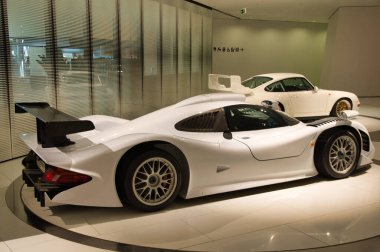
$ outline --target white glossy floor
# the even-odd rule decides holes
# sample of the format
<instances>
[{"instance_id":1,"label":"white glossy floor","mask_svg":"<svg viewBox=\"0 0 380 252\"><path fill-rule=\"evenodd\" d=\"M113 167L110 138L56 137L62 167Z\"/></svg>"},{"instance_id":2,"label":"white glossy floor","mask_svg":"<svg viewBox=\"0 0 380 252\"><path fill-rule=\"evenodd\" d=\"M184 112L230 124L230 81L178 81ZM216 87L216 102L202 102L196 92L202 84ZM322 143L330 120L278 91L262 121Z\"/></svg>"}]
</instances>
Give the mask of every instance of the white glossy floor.
<instances>
[{"instance_id":1,"label":"white glossy floor","mask_svg":"<svg viewBox=\"0 0 380 252\"><path fill-rule=\"evenodd\" d=\"M53 206L41 208L35 200L31 189L24 187L21 196L27 206L37 215L49 222L75 232L103 239L124 243L154 247L198 251L258 251L291 250L322 247L356 241L380 235L380 167L378 161L368 169L358 172L350 178L336 181L316 177L311 179L190 200L179 199L168 209L155 213L142 213L127 209L66 206ZM5 203L5 193L10 183L20 176L22 167L19 159L0 164L0 251L105 251L100 249L71 242L37 230L16 218ZM331 251L370 251L380 251L379 239L333 247ZM358 120L364 123L370 131L376 132L375 145L377 149L375 159L380 161L380 120L368 117L359 117ZM361 114L374 117L380 117L380 99L361 99L362 105ZM322 249L312 251L328 251Z\"/></svg>"}]
</instances>

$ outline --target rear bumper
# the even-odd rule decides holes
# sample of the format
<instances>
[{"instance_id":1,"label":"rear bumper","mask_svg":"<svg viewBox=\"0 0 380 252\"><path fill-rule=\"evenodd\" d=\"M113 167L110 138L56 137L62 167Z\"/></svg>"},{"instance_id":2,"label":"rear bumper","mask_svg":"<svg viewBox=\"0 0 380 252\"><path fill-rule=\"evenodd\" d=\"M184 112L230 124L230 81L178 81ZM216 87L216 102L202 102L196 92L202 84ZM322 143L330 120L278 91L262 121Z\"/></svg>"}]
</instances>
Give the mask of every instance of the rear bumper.
<instances>
[{"instance_id":1,"label":"rear bumper","mask_svg":"<svg viewBox=\"0 0 380 252\"><path fill-rule=\"evenodd\" d=\"M33 157L36 154L32 153L26 156L22 162L25 168L22 171L22 177L28 187L34 187L34 195L37 200L43 208L45 205L45 197L48 196L51 200L55 195L72 187L69 186L63 186L50 183L47 183L42 180L43 173L38 168Z\"/></svg>"}]
</instances>

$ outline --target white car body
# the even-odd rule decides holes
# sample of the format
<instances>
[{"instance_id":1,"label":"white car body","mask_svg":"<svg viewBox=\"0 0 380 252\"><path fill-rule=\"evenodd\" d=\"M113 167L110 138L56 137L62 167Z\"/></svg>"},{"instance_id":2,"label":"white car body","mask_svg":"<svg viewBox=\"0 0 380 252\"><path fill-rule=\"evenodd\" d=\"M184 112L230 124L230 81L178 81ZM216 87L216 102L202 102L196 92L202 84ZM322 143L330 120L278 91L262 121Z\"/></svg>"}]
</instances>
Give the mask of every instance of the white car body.
<instances>
[{"instance_id":1,"label":"white car body","mask_svg":"<svg viewBox=\"0 0 380 252\"><path fill-rule=\"evenodd\" d=\"M331 128L348 127L356 132L364 133L369 136L365 127L358 122L339 119L331 119L319 124L309 126L301 122L291 126L248 131L232 132L232 139L225 139L223 132L193 132L177 130L174 125L186 118L219 108L233 105L246 104L244 95L236 94L210 94L196 96L130 121L113 117L97 115L88 116L81 119L91 121L95 126L94 130L68 135L69 139L76 143L63 147L56 147L44 148L38 143L35 133L22 134L22 138L32 151L36 153L47 165L58 167L90 176L92 180L59 193L52 198L53 202L77 205L119 207L123 206L115 184L119 162L126 153L137 145L155 142L156 147L170 150L173 146L182 152L187 161L188 177L180 194L184 198L190 198L265 185L305 178L314 176L318 174L314 162L315 143L322 132ZM370 164L374 154L374 148L369 139L369 151L360 150L359 166Z\"/></svg>"},{"instance_id":2,"label":"white car body","mask_svg":"<svg viewBox=\"0 0 380 252\"><path fill-rule=\"evenodd\" d=\"M253 104L261 104L261 102L265 100L276 101L280 103L285 112L291 116L298 118L309 117L320 117L330 115L334 106L339 99L345 98L349 100L351 104L351 110L359 110L360 104L358 97L354 94L349 92L328 90L320 89L315 86L304 76L300 74L290 73L272 73L268 74L257 75L241 82L240 76L234 75L228 76L230 75L209 74L209 88L214 90L231 92L245 94L247 97L246 102ZM267 87L275 83L292 78L298 78L306 80L312 88L310 90L298 91L285 91L285 90L274 92L268 91ZM242 84L256 77L266 77L272 79L252 89L244 86ZM227 86L220 83L222 79L230 79L230 84Z\"/></svg>"}]
</instances>

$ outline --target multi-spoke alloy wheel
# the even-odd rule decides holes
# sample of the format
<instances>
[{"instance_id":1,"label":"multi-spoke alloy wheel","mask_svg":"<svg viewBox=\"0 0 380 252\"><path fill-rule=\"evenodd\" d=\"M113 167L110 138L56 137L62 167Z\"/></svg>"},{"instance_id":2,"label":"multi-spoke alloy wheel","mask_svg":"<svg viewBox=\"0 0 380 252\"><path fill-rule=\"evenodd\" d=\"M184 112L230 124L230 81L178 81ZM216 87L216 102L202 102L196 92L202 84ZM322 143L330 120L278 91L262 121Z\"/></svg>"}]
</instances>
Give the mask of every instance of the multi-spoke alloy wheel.
<instances>
[{"instance_id":1,"label":"multi-spoke alloy wheel","mask_svg":"<svg viewBox=\"0 0 380 252\"><path fill-rule=\"evenodd\" d=\"M148 205L158 205L166 201L174 192L176 187L177 175L176 170L173 165L169 160L159 157L154 157L144 161L136 170L133 176L132 181L132 186L133 192L138 200L142 203Z\"/></svg>"},{"instance_id":2,"label":"multi-spoke alloy wheel","mask_svg":"<svg viewBox=\"0 0 380 252\"><path fill-rule=\"evenodd\" d=\"M345 110L350 110L352 109L350 101L347 101L349 100L343 98L343 99L338 100L335 104L332 110L331 115L334 116L341 117L342 112Z\"/></svg>"},{"instance_id":3,"label":"multi-spoke alloy wheel","mask_svg":"<svg viewBox=\"0 0 380 252\"><path fill-rule=\"evenodd\" d=\"M157 149L151 149L136 153L134 157L125 158L122 162L122 169L118 178L118 192L124 205L136 208L145 211L156 211L164 208L170 204L179 193L182 182L182 168L181 164L174 156L167 152Z\"/></svg>"},{"instance_id":4,"label":"multi-spoke alloy wheel","mask_svg":"<svg viewBox=\"0 0 380 252\"><path fill-rule=\"evenodd\" d=\"M354 134L349 131L343 130L339 130L339 131L322 135L318 140L315 149L314 155L314 159L315 165L319 173L330 178L338 179L348 177L356 168L358 164L360 155L360 146L358 141L361 141Z\"/></svg>"},{"instance_id":5,"label":"multi-spoke alloy wheel","mask_svg":"<svg viewBox=\"0 0 380 252\"><path fill-rule=\"evenodd\" d=\"M336 173L343 174L347 173L351 169L354 164L357 153L356 145L353 139L349 136L344 135L337 138L332 144L330 148L329 155L329 162L331 167Z\"/></svg>"}]
</instances>

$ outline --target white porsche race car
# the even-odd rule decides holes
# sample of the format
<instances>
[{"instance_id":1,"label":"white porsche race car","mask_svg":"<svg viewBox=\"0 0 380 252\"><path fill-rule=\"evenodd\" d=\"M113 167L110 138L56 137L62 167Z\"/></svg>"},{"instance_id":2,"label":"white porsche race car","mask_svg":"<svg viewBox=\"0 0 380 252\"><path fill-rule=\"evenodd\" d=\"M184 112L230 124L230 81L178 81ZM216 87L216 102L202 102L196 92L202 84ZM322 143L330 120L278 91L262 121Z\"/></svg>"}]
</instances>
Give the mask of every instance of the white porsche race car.
<instances>
[{"instance_id":1,"label":"white porsche race car","mask_svg":"<svg viewBox=\"0 0 380 252\"><path fill-rule=\"evenodd\" d=\"M44 206L46 194L53 202L80 205L116 207L128 206L147 211L159 210L170 204L178 195L184 198L190 198L288 181L315 176L319 173L328 177L338 179L347 177L357 168L371 163L374 155L374 148L368 132L364 126L358 122L337 118L328 118L308 124L303 123L283 113L261 106L246 103L244 94L210 94L193 97L130 121L107 116L95 115L77 119L52 108L46 103L16 103L16 113L29 112L37 117L37 133L23 134L22 138L32 151L24 159L23 177L28 186L34 186L36 196Z\"/></svg>"},{"instance_id":2,"label":"white porsche race car","mask_svg":"<svg viewBox=\"0 0 380 252\"><path fill-rule=\"evenodd\" d=\"M303 75L291 73L273 73L254 76L241 82L240 76L235 75L229 76L230 75L209 74L209 89L220 91L226 91L245 94L247 97L246 102L253 104L261 104L262 100L279 101L280 109L291 116L298 118L302 118L332 116L340 116L341 112L345 110L358 110L360 106L359 98L353 93L343 91L323 90L311 84ZM228 79L229 81L224 80L224 85L222 79Z\"/></svg>"}]
</instances>

